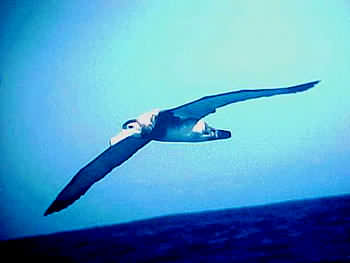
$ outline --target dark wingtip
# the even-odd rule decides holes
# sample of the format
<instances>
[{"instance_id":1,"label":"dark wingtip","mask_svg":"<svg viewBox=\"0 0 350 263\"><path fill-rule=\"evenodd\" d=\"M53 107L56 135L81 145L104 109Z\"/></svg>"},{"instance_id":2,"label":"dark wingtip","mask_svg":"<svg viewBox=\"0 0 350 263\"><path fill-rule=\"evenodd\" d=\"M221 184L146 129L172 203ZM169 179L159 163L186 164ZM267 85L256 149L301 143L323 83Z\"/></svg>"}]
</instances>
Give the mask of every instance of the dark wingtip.
<instances>
[{"instance_id":1,"label":"dark wingtip","mask_svg":"<svg viewBox=\"0 0 350 263\"><path fill-rule=\"evenodd\" d=\"M317 80L315 81L314 81L307 83L299 85L301 87L305 87L303 88L308 89L313 87L318 84L321 80Z\"/></svg>"},{"instance_id":2,"label":"dark wingtip","mask_svg":"<svg viewBox=\"0 0 350 263\"><path fill-rule=\"evenodd\" d=\"M50 213L47 209L44 214L44 216L46 216L50 214Z\"/></svg>"},{"instance_id":3,"label":"dark wingtip","mask_svg":"<svg viewBox=\"0 0 350 263\"><path fill-rule=\"evenodd\" d=\"M319 83L322 80L318 80L314 81L306 83L291 87L290 87L285 90L288 90L295 93L298 92L300 92L305 91L310 89Z\"/></svg>"},{"instance_id":4,"label":"dark wingtip","mask_svg":"<svg viewBox=\"0 0 350 263\"><path fill-rule=\"evenodd\" d=\"M44 216L46 216L53 213L54 211L55 213L54 204L55 203L51 204L49 208L45 211Z\"/></svg>"},{"instance_id":5,"label":"dark wingtip","mask_svg":"<svg viewBox=\"0 0 350 263\"><path fill-rule=\"evenodd\" d=\"M312 82L309 84L316 85L320 82L321 82L321 80L317 80Z\"/></svg>"},{"instance_id":6,"label":"dark wingtip","mask_svg":"<svg viewBox=\"0 0 350 263\"><path fill-rule=\"evenodd\" d=\"M318 84L321 80L315 80L317 81L313 81L306 84L307 86L306 90L307 89L309 89L313 87Z\"/></svg>"},{"instance_id":7,"label":"dark wingtip","mask_svg":"<svg viewBox=\"0 0 350 263\"><path fill-rule=\"evenodd\" d=\"M44 216L46 216L55 212L57 212L65 208L71 204L73 202L67 201L56 199L49 207L49 208L45 211Z\"/></svg>"}]
</instances>

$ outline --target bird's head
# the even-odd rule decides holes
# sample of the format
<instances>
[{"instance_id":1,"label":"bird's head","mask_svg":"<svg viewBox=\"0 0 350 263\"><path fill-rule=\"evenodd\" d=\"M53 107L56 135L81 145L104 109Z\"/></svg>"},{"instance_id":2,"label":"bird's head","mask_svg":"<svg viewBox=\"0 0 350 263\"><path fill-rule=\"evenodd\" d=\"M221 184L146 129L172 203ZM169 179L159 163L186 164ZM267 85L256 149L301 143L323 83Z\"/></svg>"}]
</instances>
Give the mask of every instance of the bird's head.
<instances>
[{"instance_id":1,"label":"bird's head","mask_svg":"<svg viewBox=\"0 0 350 263\"><path fill-rule=\"evenodd\" d=\"M127 130L133 130L131 129L137 130L141 130L141 126L139 122L138 123L137 119L132 119L127 121L122 125L122 129Z\"/></svg>"},{"instance_id":2,"label":"bird's head","mask_svg":"<svg viewBox=\"0 0 350 263\"><path fill-rule=\"evenodd\" d=\"M136 119L132 119L125 122L122 126L122 131L118 134L110 139L110 144L111 146L117 143L123 139L129 136L142 137L147 137L152 131L155 126L157 119L158 115L160 111L156 109L141 115Z\"/></svg>"},{"instance_id":3,"label":"bird's head","mask_svg":"<svg viewBox=\"0 0 350 263\"><path fill-rule=\"evenodd\" d=\"M155 109L153 110L145 113L139 116L135 121L138 123L141 130L141 134L144 136L145 136L149 135L152 131L156 124L157 120L160 111L159 109Z\"/></svg>"}]
</instances>

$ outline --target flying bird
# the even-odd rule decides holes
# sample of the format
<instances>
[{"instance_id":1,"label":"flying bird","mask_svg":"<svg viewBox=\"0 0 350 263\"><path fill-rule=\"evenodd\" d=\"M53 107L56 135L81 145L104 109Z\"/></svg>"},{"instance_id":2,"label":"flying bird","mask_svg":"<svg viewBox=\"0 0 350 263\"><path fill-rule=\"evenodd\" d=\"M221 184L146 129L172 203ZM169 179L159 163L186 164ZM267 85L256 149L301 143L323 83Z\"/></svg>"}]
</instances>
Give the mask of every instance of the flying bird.
<instances>
[{"instance_id":1,"label":"flying bird","mask_svg":"<svg viewBox=\"0 0 350 263\"><path fill-rule=\"evenodd\" d=\"M110 146L103 152L79 171L63 189L44 214L45 216L63 209L70 205L84 194L96 182L100 180L115 168L122 164L140 149L151 141L180 142L199 142L224 139L232 137L230 131L213 128L206 123L203 118L211 113L215 113L217 109L232 103L263 97L267 97L276 95L294 93L305 91L316 85L320 81L314 81L305 84L284 88L233 91L221 94L204 97L177 107L161 111L156 109L143 114L137 118L125 122L120 133L110 139Z\"/></svg>"}]
</instances>

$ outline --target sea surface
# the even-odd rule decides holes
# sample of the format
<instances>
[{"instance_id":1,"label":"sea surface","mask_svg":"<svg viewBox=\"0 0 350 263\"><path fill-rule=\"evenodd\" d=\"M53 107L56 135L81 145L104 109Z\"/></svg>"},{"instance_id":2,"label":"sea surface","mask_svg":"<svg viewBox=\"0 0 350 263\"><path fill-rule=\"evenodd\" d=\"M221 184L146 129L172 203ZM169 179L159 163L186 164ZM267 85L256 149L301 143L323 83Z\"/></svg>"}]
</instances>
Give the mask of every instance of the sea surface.
<instances>
[{"instance_id":1,"label":"sea surface","mask_svg":"<svg viewBox=\"0 0 350 263\"><path fill-rule=\"evenodd\" d=\"M162 217L122 224L18 239L4 241L0 242L0 251L3 258L10 258L14 262L22 257L31 262L294 262L350 262L350 195L339 196L316 199L292 201L268 205L188 214L182 214Z\"/></svg>"}]
</instances>

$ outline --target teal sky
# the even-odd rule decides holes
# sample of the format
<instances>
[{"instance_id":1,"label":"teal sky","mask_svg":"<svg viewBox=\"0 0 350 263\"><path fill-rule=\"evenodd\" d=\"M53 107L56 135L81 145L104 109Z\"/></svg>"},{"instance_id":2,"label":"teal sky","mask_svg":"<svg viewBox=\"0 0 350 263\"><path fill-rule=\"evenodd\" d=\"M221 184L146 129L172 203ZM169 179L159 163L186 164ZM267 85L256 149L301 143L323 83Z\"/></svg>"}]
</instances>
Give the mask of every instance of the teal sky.
<instances>
[{"instance_id":1,"label":"teal sky","mask_svg":"<svg viewBox=\"0 0 350 263\"><path fill-rule=\"evenodd\" d=\"M2 1L0 5L0 76L1 122L0 210L1 216L0 239L9 238L124 222L161 215L262 204L280 201L350 193L349 167L350 143L350 2L346 0L326 1L160 1L49 1ZM200 97L233 90L283 87L319 79L323 81L306 93L255 100L231 105L206 118L212 127L232 130L232 138L224 141L196 144L151 143L103 180L92 187L88 193L66 210L44 218L43 213L59 192L79 169L107 147L109 138L119 132L122 123L154 108L164 109L180 105Z\"/></svg>"}]
</instances>

